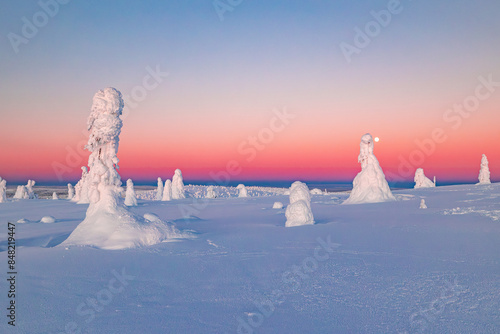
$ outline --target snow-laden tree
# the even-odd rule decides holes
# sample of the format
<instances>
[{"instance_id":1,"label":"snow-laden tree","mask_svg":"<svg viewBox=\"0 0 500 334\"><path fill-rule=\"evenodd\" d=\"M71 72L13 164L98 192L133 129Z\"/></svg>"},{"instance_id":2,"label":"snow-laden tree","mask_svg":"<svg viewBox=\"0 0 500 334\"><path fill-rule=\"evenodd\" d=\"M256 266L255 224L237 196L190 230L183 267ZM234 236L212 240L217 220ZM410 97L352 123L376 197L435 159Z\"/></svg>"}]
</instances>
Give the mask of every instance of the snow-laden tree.
<instances>
[{"instance_id":1,"label":"snow-laden tree","mask_svg":"<svg viewBox=\"0 0 500 334\"><path fill-rule=\"evenodd\" d=\"M15 194L13 198L16 199L28 199L29 197L26 188L27 187L23 185L19 185L16 190Z\"/></svg>"},{"instance_id":2,"label":"snow-laden tree","mask_svg":"<svg viewBox=\"0 0 500 334\"><path fill-rule=\"evenodd\" d=\"M482 157L481 162L481 166L479 174L479 181L478 185L489 184L491 184L490 178L489 163L487 158L485 154L483 154Z\"/></svg>"},{"instance_id":3,"label":"snow-laden tree","mask_svg":"<svg viewBox=\"0 0 500 334\"><path fill-rule=\"evenodd\" d=\"M182 173L180 169L176 169L174 173L174 175L172 179L172 198L175 199L181 199L185 198L185 193L183 180Z\"/></svg>"},{"instance_id":4,"label":"snow-laden tree","mask_svg":"<svg viewBox=\"0 0 500 334\"><path fill-rule=\"evenodd\" d=\"M163 194L163 188L164 188L162 179L160 178L162 177L158 177L157 182L157 186L155 200L160 201L162 200Z\"/></svg>"},{"instance_id":5,"label":"snow-laden tree","mask_svg":"<svg viewBox=\"0 0 500 334\"><path fill-rule=\"evenodd\" d=\"M236 189L238 189L238 197L245 198L243 197L248 197L248 192L244 184L239 184Z\"/></svg>"},{"instance_id":6,"label":"snow-laden tree","mask_svg":"<svg viewBox=\"0 0 500 334\"><path fill-rule=\"evenodd\" d=\"M427 206L425 202L425 199L421 199L420 205L420 209L427 209Z\"/></svg>"},{"instance_id":7,"label":"snow-laden tree","mask_svg":"<svg viewBox=\"0 0 500 334\"><path fill-rule=\"evenodd\" d=\"M89 194L89 181L90 181L88 173L88 169L86 166L82 166L81 169L82 170L82 174L81 178L77 184L75 186L75 195L72 200L77 203L80 204L86 204L90 203Z\"/></svg>"},{"instance_id":8,"label":"snow-laden tree","mask_svg":"<svg viewBox=\"0 0 500 334\"><path fill-rule=\"evenodd\" d=\"M56 192L53 192L52 197L53 200L59 200L59 198Z\"/></svg>"},{"instance_id":9,"label":"snow-laden tree","mask_svg":"<svg viewBox=\"0 0 500 334\"><path fill-rule=\"evenodd\" d=\"M216 198L216 194L214 190L214 187L212 186L208 186L206 192L205 198L209 199L213 199Z\"/></svg>"},{"instance_id":10,"label":"snow-laden tree","mask_svg":"<svg viewBox=\"0 0 500 334\"><path fill-rule=\"evenodd\" d=\"M163 191L163 196L161 200L164 201L171 201L172 199L172 181L169 179L168 178L165 182L165 183Z\"/></svg>"},{"instance_id":11,"label":"snow-laden tree","mask_svg":"<svg viewBox=\"0 0 500 334\"><path fill-rule=\"evenodd\" d=\"M125 198L124 204L127 206L137 206L137 200L133 182L131 179L128 179L127 181L127 185L126 189Z\"/></svg>"},{"instance_id":12,"label":"snow-laden tree","mask_svg":"<svg viewBox=\"0 0 500 334\"><path fill-rule=\"evenodd\" d=\"M274 202L273 207L271 208L276 209L282 209L284 206L282 202Z\"/></svg>"},{"instance_id":13,"label":"snow-laden tree","mask_svg":"<svg viewBox=\"0 0 500 334\"><path fill-rule=\"evenodd\" d=\"M120 118L124 104L121 93L113 88L107 88L96 93L94 97L91 113L88 120L89 140L85 148L91 152L89 159L88 187L90 204L87 210L85 219L61 245L90 245L105 249L120 249L155 244L171 237L179 237L179 232L161 221L150 222L130 212L121 199L121 181L118 172L118 159L117 154L122 123Z\"/></svg>"},{"instance_id":14,"label":"snow-laden tree","mask_svg":"<svg viewBox=\"0 0 500 334\"><path fill-rule=\"evenodd\" d=\"M372 136L368 133L362 136L360 144L360 153L358 157L358 161L361 165L361 172L357 174L353 182L353 188L349 197L343 204L378 203L376 202L394 201L395 199L385 178L385 176L379 163L373 152L374 145Z\"/></svg>"},{"instance_id":15,"label":"snow-laden tree","mask_svg":"<svg viewBox=\"0 0 500 334\"><path fill-rule=\"evenodd\" d=\"M7 201L6 190L7 192L6 180L5 180L0 177L0 203L3 203Z\"/></svg>"},{"instance_id":16,"label":"snow-laden tree","mask_svg":"<svg viewBox=\"0 0 500 334\"><path fill-rule=\"evenodd\" d=\"M33 180L28 180L28 182L26 186L26 190L27 198L30 199L35 199L39 197L34 193L33 187L34 187L36 182Z\"/></svg>"},{"instance_id":17,"label":"snow-laden tree","mask_svg":"<svg viewBox=\"0 0 500 334\"><path fill-rule=\"evenodd\" d=\"M415 173L414 180L415 184L414 188L416 189L421 188L428 188L435 187L435 183L431 180L425 176L424 171L422 168L418 168Z\"/></svg>"},{"instance_id":18,"label":"snow-laden tree","mask_svg":"<svg viewBox=\"0 0 500 334\"><path fill-rule=\"evenodd\" d=\"M285 225L286 227L290 227L306 225L310 225L314 224L314 218L311 209L311 203L310 205L311 198L309 190L306 184L299 181L295 181L290 188L290 203L287 207L285 214L287 219Z\"/></svg>"},{"instance_id":19,"label":"snow-laden tree","mask_svg":"<svg viewBox=\"0 0 500 334\"><path fill-rule=\"evenodd\" d=\"M67 184L68 190L68 195L67 199L70 200L72 200L75 195L75 191L74 188L71 183L69 183Z\"/></svg>"}]
</instances>

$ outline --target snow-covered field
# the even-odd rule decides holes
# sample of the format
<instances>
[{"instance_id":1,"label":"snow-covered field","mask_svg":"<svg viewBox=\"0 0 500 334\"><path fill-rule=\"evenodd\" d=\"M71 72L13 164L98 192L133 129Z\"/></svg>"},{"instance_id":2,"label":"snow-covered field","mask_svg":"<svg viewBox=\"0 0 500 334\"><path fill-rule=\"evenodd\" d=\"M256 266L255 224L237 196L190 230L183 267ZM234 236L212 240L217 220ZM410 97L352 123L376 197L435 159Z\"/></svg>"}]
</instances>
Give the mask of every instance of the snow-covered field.
<instances>
[{"instance_id":1,"label":"snow-covered field","mask_svg":"<svg viewBox=\"0 0 500 334\"><path fill-rule=\"evenodd\" d=\"M312 196L311 206L315 221L314 225L285 228L285 209L289 202L284 189L247 187L249 198L237 198L237 188L215 187L218 198L204 200L205 186L185 186L187 199L168 201L153 201L156 192L136 189L139 205L129 209L137 214L153 213L195 237L127 250L105 250L89 247L59 246L85 217L86 207L67 200L42 199L9 201L0 205L0 250L3 254L3 276L7 271L7 222L25 221L16 224L17 265L16 328L7 325L6 297L0 300L4 315L0 327L0 333L418 333L500 333L500 184L468 185L392 191L397 201L374 204L340 205L348 197L349 193L331 193ZM39 222L45 216L55 217L53 224ZM271 209L276 201L286 204L283 209ZM4 277L1 294L6 296L8 288ZM418 209L423 197L429 209ZM48 199L53 189L44 189Z\"/></svg>"}]
</instances>

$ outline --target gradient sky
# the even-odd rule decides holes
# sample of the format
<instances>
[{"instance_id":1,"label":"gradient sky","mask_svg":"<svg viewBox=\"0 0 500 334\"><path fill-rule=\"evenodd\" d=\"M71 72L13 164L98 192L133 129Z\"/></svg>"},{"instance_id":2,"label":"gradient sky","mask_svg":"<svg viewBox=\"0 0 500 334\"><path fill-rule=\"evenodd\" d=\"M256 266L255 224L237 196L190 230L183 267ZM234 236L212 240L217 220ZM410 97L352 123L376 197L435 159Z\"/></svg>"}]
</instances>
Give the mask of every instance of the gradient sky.
<instances>
[{"instance_id":1,"label":"gradient sky","mask_svg":"<svg viewBox=\"0 0 500 334\"><path fill-rule=\"evenodd\" d=\"M186 180L206 180L225 172L230 161L239 168L230 178L240 180L306 180L351 181L360 169L357 159L360 138L366 131L381 138L375 147L375 153L389 180L412 180L415 168L423 167L429 177L436 175L439 181L476 181L482 153L489 157L492 180L500 180L500 87L494 87L474 111L462 116L447 111L455 105L472 101L481 76L500 83L499 0L483 1L400 1L400 11L348 62L341 50L341 42L353 45L357 27L363 30L374 18L370 12L385 10L390 1L296 1L244 0L220 19L212 1L72 1L59 7L58 12L15 52L10 39L13 33L23 37L23 16L31 23L42 9L37 1L9 1L0 2L0 175L11 183L24 182L29 178L42 181L75 181L89 157L80 147L86 139L86 122L95 92L107 86L115 87L128 96L139 91L150 68L170 73L140 101L128 97L118 155L122 179L149 180L171 177L175 168L181 168ZM285 110L295 116L282 130L266 138L275 110ZM430 151L420 155L416 140L429 141L435 128L441 128L445 138ZM250 160L248 137L260 135L267 140Z\"/></svg>"}]
</instances>

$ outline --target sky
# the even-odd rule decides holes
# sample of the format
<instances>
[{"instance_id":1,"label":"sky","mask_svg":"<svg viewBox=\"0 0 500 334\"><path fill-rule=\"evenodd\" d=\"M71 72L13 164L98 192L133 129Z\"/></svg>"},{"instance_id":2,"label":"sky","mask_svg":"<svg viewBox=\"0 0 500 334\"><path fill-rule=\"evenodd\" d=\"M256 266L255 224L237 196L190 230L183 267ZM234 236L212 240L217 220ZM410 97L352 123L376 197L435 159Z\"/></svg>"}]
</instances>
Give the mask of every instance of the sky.
<instances>
[{"instance_id":1,"label":"sky","mask_svg":"<svg viewBox=\"0 0 500 334\"><path fill-rule=\"evenodd\" d=\"M121 91L126 103L118 155L121 176L154 185L157 177L170 178L176 168L180 168L186 180L224 181L245 180L250 184L259 180L320 180L332 182L351 182L360 169L357 159L360 137L367 132L380 139L375 145L375 153L389 181L393 183L411 181L416 168L423 167L428 178L436 175L438 182L475 182L477 178L482 153L488 155L492 180L500 181L500 69L499 64L500 4L497 0L461 1L347 1L241 0L165 1L87 1L69 0L11 1L0 2L0 175L10 183L25 183L27 179L54 183L75 182L81 173L80 167L86 165L89 153L83 150L88 134L86 127L94 93L110 85Z\"/></svg>"}]
</instances>

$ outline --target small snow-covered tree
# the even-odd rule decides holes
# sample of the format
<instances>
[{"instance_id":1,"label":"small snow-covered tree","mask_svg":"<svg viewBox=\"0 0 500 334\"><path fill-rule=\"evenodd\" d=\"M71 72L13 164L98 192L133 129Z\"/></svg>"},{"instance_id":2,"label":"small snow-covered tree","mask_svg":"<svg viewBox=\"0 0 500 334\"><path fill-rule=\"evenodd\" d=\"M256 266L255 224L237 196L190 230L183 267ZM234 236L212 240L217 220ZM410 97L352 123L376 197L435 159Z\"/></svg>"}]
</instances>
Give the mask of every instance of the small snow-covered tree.
<instances>
[{"instance_id":1,"label":"small snow-covered tree","mask_svg":"<svg viewBox=\"0 0 500 334\"><path fill-rule=\"evenodd\" d=\"M485 154L483 154L482 157L481 162L481 166L479 174L479 185L490 184L491 184L490 178L489 163L487 158Z\"/></svg>"},{"instance_id":2,"label":"small snow-covered tree","mask_svg":"<svg viewBox=\"0 0 500 334\"><path fill-rule=\"evenodd\" d=\"M362 136L360 144L360 153L358 157L358 161L361 165L361 172L357 174L353 182L353 188L348 199L342 204L378 203L377 202L395 201L395 199L385 178L382 168L381 168L377 159L373 153L374 145L372 135L368 133Z\"/></svg>"},{"instance_id":3,"label":"small snow-covered tree","mask_svg":"<svg viewBox=\"0 0 500 334\"><path fill-rule=\"evenodd\" d=\"M90 204L87 210L85 220L78 225L68 238L60 245L90 245L105 249L121 249L155 244L171 237L179 236L174 228L160 221L149 221L130 212L119 196L122 190L120 176L118 172L118 159L117 154L122 123L121 116L124 104L121 93L113 88L106 88L97 92L94 97L91 113L88 120L89 140L85 148L91 152L89 157L88 188Z\"/></svg>"},{"instance_id":4,"label":"small snow-covered tree","mask_svg":"<svg viewBox=\"0 0 500 334\"><path fill-rule=\"evenodd\" d=\"M176 169L174 173L174 175L172 179L172 198L175 199L181 199L185 198L185 193L183 180L182 173L180 169Z\"/></svg>"},{"instance_id":5,"label":"small snow-covered tree","mask_svg":"<svg viewBox=\"0 0 500 334\"><path fill-rule=\"evenodd\" d=\"M248 192L244 184L239 184L237 187L238 191L239 189L238 196L239 197L241 198L248 197Z\"/></svg>"},{"instance_id":6,"label":"small snow-covered tree","mask_svg":"<svg viewBox=\"0 0 500 334\"><path fill-rule=\"evenodd\" d=\"M414 180L415 184L414 188L416 189L421 188L428 188L435 187L435 183L425 176L424 171L422 168L418 168L415 173Z\"/></svg>"},{"instance_id":7,"label":"small snow-covered tree","mask_svg":"<svg viewBox=\"0 0 500 334\"><path fill-rule=\"evenodd\" d=\"M212 199L216 198L216 194L214 190L214 187L212 186L208 186L206 192L205 198Z\"/></svg>"},{"instance_id":8,"label":"small snow-covered tree","mask_svg":"<svg viewBox=\"0 0 500 334\"><path fill-rule=\"evenodd\" d=\"M75 187L75 195L72 200L77 203L80 204L86 204L90 203L89 194L89 181L90 181L88 173L88 169L86 166L82 166L81 169L82 170L82 174L81 178Z\"/></svg>"},{"instance_id":9,"label":"small snow-covered tree","mask_svg":"<svg viewBox=\"0 0 500 334\"><path fill-rule=\"evenodd\" d=\"M427 206L425 202L425 199L421 199L420 205L420 209L427 209Z\"/></svg>"},{"instance_id":10,"label":"small snow-covered tree","mask_svg":"<svg viewBox=\"0 0 500 334\"><path fill-rule=\"evenodd\" d=\"M75 192L74 188L71 183L69 183L67 184L68 190L68 195L67 199L69 200L73 199L74 195L75 197Z\"/></svg>"},{"instance_id":11,"label":"small snow-covered tree","mask_svg":"<svg viewBox=\"0 0 500 334\"><path fill-rule=\"evenodd\" d=\"M26 190L27 198L30 199L35 199L38 197L34 192L33 188L36 182L33 180L28 180L28 182L26 186Z\"/></svg>"},{"instance_id":12,"label":"small snow-covered tree","mask_svg":"<svg viewBox=\"0 0 500 334\"><path fill-rule=\"evenodd\" d=\"M28 199L29 197L26 188L27 187L23 185L19 185L16 190L15 194L13 198L16 199Z\"/></svg>"},{"instance_id":13,"label":"small snow-covered tree","mask_svg":"<svg viewBox=\"0 0 500 334\"><path fill-rule=\"evenodd\" d=\"M137 206L137 201L135 192L134 187L133 181L130 179L128 179L127 182L127 186L126 191L124 204L127 206Z\"/></svg>"},{"instance_id":14,"label":"small snow-covered tree","mask_svg":"<svg viewBox=\"0 0 500 334\"><path fill-rule=\"evenodd\" d=\"M168 178L165 182L163 193L162 201L171 201L172 199L172 181L169 179Z\"/></svg>"},{"instance_id":15,"label":"small snow-covered tree","mask_svg":"<svg viewBox=\"0 0 500 334\"><path fill-rule=\"evenodd\" d=\"M157 182L157 186L156 195L155 199L158 201L161 201L163 196L163 183L161 177L158 177Z\"/></svg>"},{"instance_id":16,"label":"small snow-covered tree","mask_svg":"<svg viewBox=\"0 0 500 334\"><path fill-rule=\"evenodd\" d=\"M56 192L53 192L52 199L55 200L59 200L59 198Z\"/></svg>"},{"instance_id":17,"label":"small snow-covered tree","mask_svg":"<svg viewBox=\"0 0 500 334\"><path fill-rule=\"evenodd\" d=\"M274 202L273 207L271 208L276 209L282 209L284 206L282 202Z\"/></svg>"},{"instance_id":18,"label":"small snow-covered tree","mask_svg":"<svg viewBox=\"0 0 500 334\"><path fill-rule=\"evenodd\" d=\"M0 177L0 203L3 203L7 201L6 190L7 192L6 181L7 180L5 180Z\"/></svg>"},{"instance_id":19,"label":"small snow-covered tree","mask_svg":"<svg viewBox=\"0 0 500 334\"><path fill-rule=\"evenodd\" d=\"M311 208L311 203L310 205L311 198L309 190L306 184L299 181L295 181L290 188L290 203L287 207L285 214L287 219L285 225L286 227L290 227L306 225L310 225L314 224L314 219Z\"/></svg>"}]
</instances>

